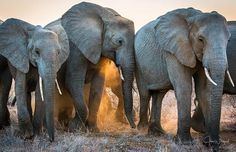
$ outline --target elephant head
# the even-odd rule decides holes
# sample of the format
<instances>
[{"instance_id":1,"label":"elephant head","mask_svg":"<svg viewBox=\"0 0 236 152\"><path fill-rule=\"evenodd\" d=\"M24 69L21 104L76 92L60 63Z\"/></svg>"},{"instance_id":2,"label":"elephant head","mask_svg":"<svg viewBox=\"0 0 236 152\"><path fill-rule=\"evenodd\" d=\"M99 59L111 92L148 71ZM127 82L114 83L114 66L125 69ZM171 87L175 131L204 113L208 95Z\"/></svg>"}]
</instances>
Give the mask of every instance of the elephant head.
<instances>
[{"instance_id":1,"label":"elephant head","mask_svg":"<svg viewBox=\"0 0 236 152\"><path fill-rule=\"evenodd\" d=\"M51 140L54 140L53 106L54 94L54 89L57 72L63 63L67 58L69 54L69 44L63 46L62 43L63 40L57 32L57 29L52 30L45 29L39 26L35 26L23 21L16 19L9 19L0 26L0 54L7 58L11 65L15 67L17 71L19 71L24 74L28 74L31 65L38 69L39 79L41 88L40 92L41 94L42 100L45 100L46 106L46 123L49 136Z\"/></svg>"},{"instance_id":2,"label":"elephant head","mask_svg":"<svg viewBox=\"0 0 236 152\"><path fill-rule=\"evenodd\" d=\"M226 19L221 15L216 12L207 13L203 13L194 9L190 8L188 9L181 9L170 12L163 16L158 19L159 24L155 27L156 29L156 34L159 39L157 40L159 45L166 51L172 54L177 58L179 62L186 66L190 68L195 68L198 62L205 71L205 77L206 91L205 91L208 103L208 111L206 115L208 127L207 131L211 141L219 143L219 128L221 108L221 101L224 78L228 66L226 52L227 43L229 39L230 35L229 31L228 31Z\"/></svg>"},{"instance_id":3,"label":"elephant head","mask_svg":"<svg viewBox=\"0 0 236 152\"><path fill-rule=\"evenodd\" d=\"M121 70L120 71L124 77L123 86L123 90L125 105L125 110L127 118L131 126L135 128L135 125L132 116L132 108L133 104L132 93L132 88L134 68L134 23L131 21L121 16L112 9L102 7L92 3L82 2L82 3L75 5L62 16L62 24L69 38L69 40L73 42L87 59L93 64L97 64L101 57L102 56L112 59Z\"/></svg>"}]
</instances>

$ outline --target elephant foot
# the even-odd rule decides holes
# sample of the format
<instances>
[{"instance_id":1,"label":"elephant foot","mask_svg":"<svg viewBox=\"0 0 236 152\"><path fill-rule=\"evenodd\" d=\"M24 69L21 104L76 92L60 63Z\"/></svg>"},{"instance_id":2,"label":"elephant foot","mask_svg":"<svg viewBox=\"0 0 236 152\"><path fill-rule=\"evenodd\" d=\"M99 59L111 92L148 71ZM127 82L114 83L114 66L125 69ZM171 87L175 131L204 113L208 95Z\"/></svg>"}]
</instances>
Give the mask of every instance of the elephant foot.
<instances>
[{"instance_id":1,"label":"elephant foot","mask_svg":"<svg viewBox=\"0 0 236 152\"><path fill-rule=\"evenodd\" d=\"M87 131L85 123L75 118L71 120L70 120L68 124L68 130L71 132L79 131L86 132Z\"/></svg>"},{"instance_id":2,"label":"elephant foot","mask_svg":"<svg viewBox=\"0 0 236 152\"><path fill-rule=\"evenodd\" d=\"M206 145L204 146L209 147L210 143L210 137L208 135L204 135L202 141L203 145Z\"/></svg>"},{"instance_id":3,"label":"elephant foot","mask_svg":"<svg viewBox=\"0 0 236 152\"><path fill-rule=\"evenodd\" d=\"M182 135L178 134L174 137L174 141L179 144L188 145L192 145L193 144L193 140L190 134L186 135Z\"/></svg>"},{"instance_id":4,"label":"elephant foot","mask_svg":"<svg viewBox=\"0 0 236 152\"><path fill-rule=\"evenodd\" d=\"M166 134L164 130L163 129L160 124L158 125L155 123L151 123L150 127L149 125L148 133L149 135L153 135L158 136Z\"/></svg>"},{"instance_id":5,"label":"elephant foot","mask_svg":"<svg viewBox=\"0 0 236 152\"><path fill-rule=\"evenodd\" d=\"M10 126L10 119L6 119L8 120L0 121L0 130L5 128L6 127Z\"/></svg>"},{"instance_id":6,"label":"elephant foot","mask_svg":"<svg viewBox=\"0 0 236 152\"><path fill-rule=\"evenodd\" d=\"M42 131L43 127L43 123L41 123L38 121L34 120L33 122L33 126L34 134L36 135L40 135Z\"/></svg>"},{"instance_id":7,"label":"elephant foot","mask_svg":"<svg viewBox=\"0 0 236 152\"><path fill-rule=\"evenodd\" d=\"M87 126L89 131L95 133L96 133L100 132L99 128L98 128L96 123L87 121L86 126Z\"/></svg>"},{"instance_id":8,"label":"elephant foot","mask_svg":"<svg viewBox=\"0 0 236 152\"><path fill-rule=\"evenodd\" d=\"M42 131L42 127L36 126L34 126L34 134L36 135L40 135Z\"/></svg>"},{"instance_id":9,"label":"elephant foot","mask_svg":"<svg viewBox=\"0 0 236 152\"><path fill-rule=\"evenodd\" d=\"M10 126L10 115L7 109L7 113L1 116L0 117L0 129L4 129L4 127ZM0 113L0 115L1 115L1 114Z\"/></svg>"},{"instance_id":10,"label":"elephant foot","mask_svg":"<svg viewBox=\"0 0 236 152\"><path fill-rule=\"evenodd\" d=\"M143 130L148 128L148 122L139 122L138 126L137 127L138 130Z\"/></svg>"},{"instance_id":11,"label":"elephant foot","mask_svg":"<svg viewBox=\"0 0 236 152\"><path fill-rule=\"evenodd\" d=\"M93 133L97 133L100 132L99 128L95 125L91 126L88 126L88 130Z\"/></svg>"},{"instance_id":12,"label":"elephant foot","mask_svg":"<svg viewBox=\"0 0 236 152\"><path fill-rule=\"evenodd\" d=\"M202 140L203 145L205 145L207 147L211 147L212 151L216 152L219 151L219 146L220 148L221 142L219 141L214 141L210 140L210 136L208 135L204 135L203 139Z\"/></svg>"},{"instance_id":13,"label":"elephant foot","mask_svg":"<svg viewBox=\"0 0 236 152\"><path fill-rule=\"evenodd\" d=\"M20 123L19 127L20 127L19 133L18 133L20 136L21 137L24 139L32 139L32 138L34 135L33 131L33 127L31 123Z\"/></svg>"}]
</instances>

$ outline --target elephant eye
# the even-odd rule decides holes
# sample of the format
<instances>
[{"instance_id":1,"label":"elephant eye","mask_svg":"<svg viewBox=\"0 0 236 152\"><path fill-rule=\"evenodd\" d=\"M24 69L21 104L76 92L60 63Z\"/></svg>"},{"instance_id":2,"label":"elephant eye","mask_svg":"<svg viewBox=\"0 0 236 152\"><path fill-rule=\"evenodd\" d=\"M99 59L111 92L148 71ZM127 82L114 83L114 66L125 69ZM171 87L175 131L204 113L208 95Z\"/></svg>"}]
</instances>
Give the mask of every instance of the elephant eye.
<instances>
[{"instance_id":1,"label":"elephant eye","mask_svg":"<svg viewBox=\"0 0 236 152\"><path fill-rule=\"evenodd\" d=\"M199 41L203 43L204 41L204 40L203 36L199 36L198 39Z\"/></svg>"},{"instance_id":2,"label":"elephant eye","mask_svg":"<svg viewBox=\"0 0 236 152\"><path fill-rule=\"evenodd\" d=\"M120 40L119 38L118 42L121 46L123 42L121 39Z\"/></svg>"},{"instance_id":3,"label":"elephant eye","mask_svg":"<svg viewBox=\"0 0 236 152\"><path fill-rule=\"evenodd\" d=\"M60 49L58 49L56 50L58 55L60 55Z\"/></svg>"},{"instance_id":4,"label":"elephant eye","mask_svg":"<svg viewBox=\"0 0 236 152\"><path fill-rule=\"evenodd\" d=\"M36 47L35 52L39 57L40 53L40 50L41 49L37 48Z\"/></svg>"}]
</instances>

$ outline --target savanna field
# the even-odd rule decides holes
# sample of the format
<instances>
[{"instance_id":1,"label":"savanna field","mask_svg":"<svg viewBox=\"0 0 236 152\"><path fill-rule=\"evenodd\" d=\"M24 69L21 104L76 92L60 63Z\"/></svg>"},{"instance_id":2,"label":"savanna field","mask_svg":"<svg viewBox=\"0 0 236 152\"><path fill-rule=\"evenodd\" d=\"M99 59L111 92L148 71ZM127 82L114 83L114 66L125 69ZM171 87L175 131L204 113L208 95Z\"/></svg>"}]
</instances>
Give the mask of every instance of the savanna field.
<instances>
[{"instance_id":1,"label":"savanna field","mask_svg":"<svg viewBox=\"0 0 236 152\"><path fill-rule=\"evenodd\" d=\"M116 121L115 116L115 112L118 102L118 98L111 92L109 88L106 88L106 92L108 93L108 97L103 100L100 106L98 121L100 133L89 133L91 132L84 133L78 132L72 133L64 130L62 126L57 126L55 133L55 141L51 143L48 139L46 131L41 136L37 136L30 140L25 140L15 135L18 127L17 124L17 117L16 106L7 106L9 107L12 126L0 131L0 151L18 152L23 151L31 152L32 151L67 151L71 152L76 151L130 151L159 151L164 152L175 151L180 152L191 151L195 152L204 151L210 151L210 149L204 146L201 141L202 135L192 130L191 133L194 140L192 145L189 146L177 144L173 141L173 138L176 133L177 125L177 113L176 100L173 91L169 91L166 95L163 101L162 116L161 120L163 128L164 128L167 134L160 136L156 136L148 135L146 130L131 129L129 125ZM221 145L220 151L236 151L236 96L223 95L223 104L221 118L221 131L220 135L222 144ZM133 91L134 99L134 107L136 114L136 125L138 122L139 98L137 93ZM192 101L192 113L195 107ZM11 102L12 97L10 97Z\"/></svg>"}]
</instances>

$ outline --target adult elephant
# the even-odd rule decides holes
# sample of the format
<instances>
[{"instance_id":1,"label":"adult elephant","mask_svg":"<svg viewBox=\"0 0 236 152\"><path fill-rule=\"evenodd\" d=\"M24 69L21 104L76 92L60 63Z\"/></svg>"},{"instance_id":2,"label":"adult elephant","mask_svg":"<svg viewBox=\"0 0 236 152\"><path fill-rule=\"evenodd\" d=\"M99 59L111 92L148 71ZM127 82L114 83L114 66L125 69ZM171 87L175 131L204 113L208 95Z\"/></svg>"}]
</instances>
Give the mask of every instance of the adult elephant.
<instances>
[{"instance_id":1,"label":"adult elephant","mask_svg":"<svg viewBox=\"0 0 236 152\"><path fill-rule=\"evenodd\" d=\"M227 51L227 56L229 68L229 72L230 72L232 76L232 80L235 85L236 83L236 61L235 63L236 55L236 21L228 21L228 27L231 34L231 36L228 43L226 53ZM201 104L198 104L194 113L191 120L191 126L195 131L202 132L206 132L206 128L205 123L204 116L202 112L202 108L203 109L206 107L201 108ZM223 92L223 93L227 94L234 95L236 94L236 87L233 87L230 83L231 80L227 77L225 77ZM198 96L196 99L199 103L201 102L199 98Z\"/></svg>"},{"instance_id":2,"label":"adult elephant","mask_svg":"<svg viewBox=\"0 0 236 152\"><path fill-rule=\"evenodd\" d=\"M57 30L53 31L43 28L39 26L35 26L21 20L15 19L7 19L0 27L0 54L7 58L9 67L12 75L15 80L15 90L17 103L17 109L19 125L20 129L22 133L25 138L29 138L33 136L33 126L36 131L39 129L38 127L42 122L43 102L41 101L45 101L46 125L50 140L53 141L54 139L53 107L54 99L54 89L57 72L60 68L62 64L67 58L69 54L69 49L68 38L67 41L67 46L60 45L60 41L64 40L58 37ZM31 100L30 92L36 90L36 112L33 119L34 124L31 123L32 119L32 113L30 104ZM64 31L65 37L66 35Z\"/></svg>"},{"instance_id":3,"label":"adult elephant","mask_svg":"<svg viewBox=\"0 0 236 152\"><path fill-rule=\"evenodd\" d=\"M4 57L0 55L0 74L1 72L0 79L0 129L1 129L5 126L9 126L10 124L10 114L7 107L7 103L10 89L11 87L12 77L10 73L10 71L7 65L7 59ZM0 26L3 22L2 19L1 21L0 19Z\"/></svg>"},{"instance_id":4,"label":"adult elephant","mask_svg":"<svg viewBox=\"0 0 236 152\"><path fill-rule=\"evenodd\" d=\"M124 80L122 83L123 95L125 103L125 112L130 125L135 129L135 124L132 117L132 108L133 104L132 93L132 85L134 77L133 75L134 71L134 23L130 20L126 19L110 9L95 4L84 2L74 5L74 6L65 13L61 18L63 26L70 40L70 54L66 64L65 84L68 89L70 94L74 100L74 104L76 112L75 118L71 121L69 125L72 130L82 127L86 122L91 131L92 130L98 131L96 122L97 118L97 114L104 86L104 73L99 69L97 65L102 57L107 57L113 60L120 69L121 74L123 73ZM84 101L84 97L83 92L84 84L90 82L91 86L88 107Z\"/></svg>"},{"instance_id":5,"label":"adult elephant","mask_svg":"<svg viewBox=\"0 0 236 152\"><path fill-rule=\"evenodd\" d=\"M124 105L122 90L122 85L121 87L122 80L120 79L120 75L118 70L114 63L110 60L106 58L102 57L101 61L99 62L98 67L100 69L105 73L105 78L104 76L105 82L103 83L105 83L104 87L110 88L113 93L117 96L118 100L118 105L115 114L116 121L117 120L121 122L126 123L126 121L124 111ZM56 101L54 107L55 118L56 122L63 123L67 123L70 119L74 117L74 111L73 100L69 94L67 89L64 89L64 85L60 85L62 89L63 94L62 95L58 94L56 96ZM86 104L88 105L89 101L89 97L91 85L90 83L86 83L84 89L84 95ZM106 107L111 108L111 101L105 102L108 98L108 93L104 90L102 94L101 101L106 103L101 103L102 105L107 104ZM101 88L94 88L99 90Z\"/></svg>"},{"instance_id":6,"label":"adult elephant","mask_svg":"<svg viewBox=\"0 0 236 152\"><path fill-rule=\"evenodd\" d=\"M200 79L196 82L197 90L204 90L204 95L206 102L208 111L205 112L207 119L207 129L206 136L210 136L209 140L214 149L218 149L219 145L219 128L221 101L224 77L227 67L226 47L230 34L228 31L225 18L216 12L206 13L190 8L187 9L179 9L171 11L166 14L147 24L138 31L135 38L135 45L136 73L137 81L140 97L140 120L138 125L139 129L146 125L148 121L147 114L148 105L151 95L153 100L149 127L149 131L154 132L163 132L160 122L161 110L161 102L165 94L168 90L173 88L177 99L178 115L178 127L176 139L184 143L189 143L192 139L190 133L191 104L192 82L193 75L201 75Z\"/></svg>"}]
</instances>

